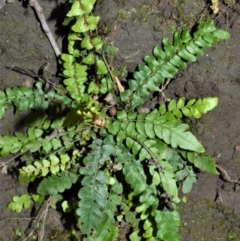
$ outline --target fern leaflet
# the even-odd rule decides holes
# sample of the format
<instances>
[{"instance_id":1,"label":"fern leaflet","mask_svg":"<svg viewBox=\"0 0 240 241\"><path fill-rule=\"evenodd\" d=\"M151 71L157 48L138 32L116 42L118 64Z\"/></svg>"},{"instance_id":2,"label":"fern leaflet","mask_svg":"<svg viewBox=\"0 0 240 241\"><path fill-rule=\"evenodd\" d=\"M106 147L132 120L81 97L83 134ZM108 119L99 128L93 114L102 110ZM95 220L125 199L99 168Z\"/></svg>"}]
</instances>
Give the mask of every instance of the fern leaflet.
<instances>
[{"instance_id":1,"label":"fern leaflet","mask_svg":"<svg viewBox=\"0 0 240 241\"><path fill-rule=\"evenodd\" d=\"M70 172L69 173L65 172L62 173L57 175L55 175L49 176L42 180L38 186L37 191L37 193L41 195L46 196L54 194L63 193L66 189L70 189L72 186L72 184L76 183L78 179L78 175L74 173Z\"/></svg>"}]
</instances>

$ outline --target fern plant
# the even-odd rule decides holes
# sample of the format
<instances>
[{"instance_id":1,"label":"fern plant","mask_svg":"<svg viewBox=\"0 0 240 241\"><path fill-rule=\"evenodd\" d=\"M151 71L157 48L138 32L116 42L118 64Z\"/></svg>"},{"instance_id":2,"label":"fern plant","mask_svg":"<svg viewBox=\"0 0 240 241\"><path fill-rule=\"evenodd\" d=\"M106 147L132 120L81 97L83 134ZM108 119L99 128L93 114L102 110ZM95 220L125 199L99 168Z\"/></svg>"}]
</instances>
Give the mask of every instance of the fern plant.
<instances>
[{"instance_id":1,"label":"fern plant","mask_svg":"<svg viewBox=\"0 0 240 241\"><path fill-rule=\"evenodd\" d=\"M21 160L18 180L35 183L36 189L31 193L13 197L7 208L17 212L30 207L32 202L41 203L51 197L51 205L54 209L57 203L61 203L63 211L72 211L76 216L76 222L80 228L79 240L109 241L117 240L119 231L118 224L123 220L131 225L131 231L127 234L130 241L146 240L151 241L156 240L171 241L180 240L179 227L181 219L176 207L180 200L178 193L181 188L184 194L189 192L196 181L195 169L199 168L213 174L217 173L214 159L206 155L204 148L194 135L189 131L189 126L180 120L184 117L199 118L217 105L218 97L187 100L183 97L177 100L161 103L158 108L146 113L139 113L137 109L151 93L161 91L159 85L174 77L180 68L186 68L186 61L195 61L197 56L203 54L201 47L208 47L222 39L228 39L229 33L215 27L213 21L201 22L193 36L187 29L174 33L173 44L167 38L163 38L163 50L158 46L153 49L153 56L145 56L145 64L139 65L133 79L128 80L129 87L119 94L115 86L115 81L103 55L105 40L95 34L99 18L91 14L96 0L81 0L73 2L64 22L70 28L68 36L68 53L62 54L63 71L65 91L58 93L58 89L45 93L40 82L32 89L25 87L16 87L0 92L0 115L2 119L6 109L13 105L18 113L30 109L36 110L25 122L29 129L24 133L17 132L10 136L0 136L0 152L1 156L17 153ZM76 190L77 186L78 192L73 194L78 201L72 202L63 195L66 190ZM110 93L114 98L115 107L104 104L103 98ZM109 114L109 108L115 108L116 114Z\"/></svg>"}]
</instances>

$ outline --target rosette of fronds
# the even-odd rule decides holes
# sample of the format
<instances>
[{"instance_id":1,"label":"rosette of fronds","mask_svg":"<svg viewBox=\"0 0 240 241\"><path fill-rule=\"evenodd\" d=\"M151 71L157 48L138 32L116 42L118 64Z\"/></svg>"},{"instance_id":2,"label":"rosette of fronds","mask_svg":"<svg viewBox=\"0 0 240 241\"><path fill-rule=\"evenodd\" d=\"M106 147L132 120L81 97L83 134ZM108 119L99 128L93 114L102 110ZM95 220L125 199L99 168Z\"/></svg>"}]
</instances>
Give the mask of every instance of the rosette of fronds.
<instances>
[{"instance_id":1,"label":"rosette of fronds","mask_svg":"<svg viewBox=\"0 0 240 241\"><path fill-rule=\"evenodd\" d=\"M178 193L180 187L184 193L189 192L196 181L195 168L216 174L215 161L206 155L203 146L191 132L188 124L180 122L183 117L199 118L217 105L219 98L213 97L186 100L184 97L164 103L160 103L159 108L146 113L135 112L135 107L140 106L151 93L162 90L158 87L168 79L172 79L179 69L185 68L187 61L196 62L196 57L203 54L202 47L208 47L222 39L229 38L228 33L215 27L212 21L201 23L192 35L188 30L177 31L174 35L172 44L167 38L163 38L163 50L158 46L153 49L153 56L144 57L145 63L140 65L137 71L133 74L134 78L128 81L129 88L120 93L120 97L112 102L116 111L114 115L108 116L109 103L102 101L107 93L114 95L112 90L113 84L106 61L102 56L104 40L95 33L100 17L91 15L96 0L81 0L73 2L64 22L70 29L68 36L68 52L62 55L64 82L67 92L62 96L53 90L45 94L40 82L32 89L25 87L13 87L0 92L0 119L4 116L5 111L13 105L18 113L29 109L37 111L30 115L25 122L28 128L25 133L17 132L12 135L0 136L0 155L5 156L17 153L22 153L18 179L36 183L36 192L13 197L7 208L17 212L30 207L33 201L41 203L45 200L51 200L50 206L56 209L56 203L61 204L63 211L74 213L79 227L81 239L95 241L116 241L119 233L119 222L128 222L132 229L128 233L131 241L149 240L178 241L180 237L178 231L181 220L176 206L180 201ZM73 202L63 192L73 188L78 189Z\"/></svg>"}]
</instances>

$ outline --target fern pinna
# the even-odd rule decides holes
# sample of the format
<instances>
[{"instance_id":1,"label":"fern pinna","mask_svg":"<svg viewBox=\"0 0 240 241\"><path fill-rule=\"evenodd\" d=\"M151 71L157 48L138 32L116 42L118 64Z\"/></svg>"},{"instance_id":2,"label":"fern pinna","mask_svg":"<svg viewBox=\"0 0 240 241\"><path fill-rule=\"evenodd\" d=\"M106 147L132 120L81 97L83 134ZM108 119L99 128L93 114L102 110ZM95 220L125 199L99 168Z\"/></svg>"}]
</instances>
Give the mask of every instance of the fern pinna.
<instances>
[{"instance_id":1,"label":"fern pinna","mask_svg":"<svg viewBox=\"0 0 240 241\"><path fill-rule=\"evenodd\" d=\"M95 31L100 18L91 14L95 0L81 0L73 2L64 22L70 29L68 36L68 53L61 54L65 87L60 92L58 88L47 93L43 91L42 83L37 83L33 90L27 87L9 88L0 92L0 117L3 118L5 112L11 105L15 106L17 112L32 109L36 110L25 122L28 127L26 133L17 132L12 135L0 136L0 155L5 156L20 152L21 166L19 170L19 180L37 183L36 192L13 197L7 208L17 212L30 207L32 202L41 203L51 197L51 207L56 208L56 203L60 203L64 211L71 210L75 213L79 230L79 240L109 241L118 240L120 222L126 222L132 227L127 235L130 241L149 240L177 241L181 239L178 231L181 220L177 208L179 187L185 193L189 192L196 181L195 167L216 174L214 159L207 156L202 145L190 131L188 125L181 122L181 119L190 117L199 118L217 105L219 98L213 97L186 100L184 97L164 103L160 103L159 108L152 110L148 113L137 113L136 107L141 106L152 92L161 92L159 85L174 77L180 68L185 68L187 61L196 61L196 57L203 54L201 47L208 47L222 39L227 39L230 34L215 27L213 21L200 23L195 33L191 34L185 29L174 34L173 44L167 38L163 38L163 50L158 46L153 49L153 56L144 57L145 64L141 64L128 82L129 87L117 97L110 71L103 55L105 42ZM101 101L109 92L113 97L117 115L109 115L108 111L111 106ZM68 200L64 193L68 189L75 190L79 190L73 194L76 201Z\"/></svg>"}]
</instances>

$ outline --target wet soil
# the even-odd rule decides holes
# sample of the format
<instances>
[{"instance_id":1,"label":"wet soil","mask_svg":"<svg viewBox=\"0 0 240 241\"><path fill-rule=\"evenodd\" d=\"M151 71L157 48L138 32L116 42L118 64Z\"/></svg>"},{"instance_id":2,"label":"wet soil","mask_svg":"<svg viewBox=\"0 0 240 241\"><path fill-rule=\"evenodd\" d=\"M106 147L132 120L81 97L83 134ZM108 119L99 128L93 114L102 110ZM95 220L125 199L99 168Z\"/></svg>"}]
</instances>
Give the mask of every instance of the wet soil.
<instances>
[{"instance_id":1,"label":"wet soil","mask_svg":"<svg viewBox=\"0 0 240 241\"><path fill-rule=\"evenodd\" d=\"M228 173L232 179L240 179L240 130L239 126L240 114L240 79L239 75L240 55L239 47L240 31L240 2L236 0L219 0L219 13L214 15L209 5L211 1L201 0L196 1L186 0L171 1L165 0L98 0L94 13L102 17L98 32L105 35L109 42L119 49L119 54L114 62L117 68L126 67L130 76L145 55L151 55L152 49L155 45L161 45L161 40L165 35L171 39L174 31L186 27L191 30L199 21L213 19L218 27L228 31L231 35L229 40L220 42L209 49L204 49L204 56L199 57L195 63L188 63L188 68L180 71L164 92L168 98L177 98L183 96L187 98L194 98L210 96L218 96L219 104L215 109L199 120L190 120L194 133L206 148L206 152L212 156L217 156L217 161ZM42 31L38 21L32 9L24 2L15 1L0 9L0 90L11 86L30 85L35 81L33 77L10 70L13 66L32 71L37 74L41 66L46 63L51 63L48 73L50 77L56 74L57 70L56 58L50 44ZM240 240L239 222L240 218L240 190L239 185L222 181L220 177L204 173L198 173L198 181L191 192L187 196L187 202L180 205L180 212L183 219L181 229L182 241L197 241ZM19 185L13 175L0 173L0 240L15 240L20 231L25 231L28 227L31 213L27 212L16 214L9 211L6 206L12 196L24 193L25 187ZM62 1L38 1L42 7L49 24L60 47L68 31L60 28L64 14ZM13 115L13 110L9 110L7 115L0 123L0 134L8 134L22 128L21 124L22 116ZM53 229L64 230L60 214L53 210L49 213L47 221L46 234ZM68 240L63 232L58 234L63 235L62 240ZM50 239L46 236L46 240L60 240L59 237ZM120 79L123 83L127 80L125 75ZM3 157L0 161L6 161Z\"/></svg>"}]
</instances>

